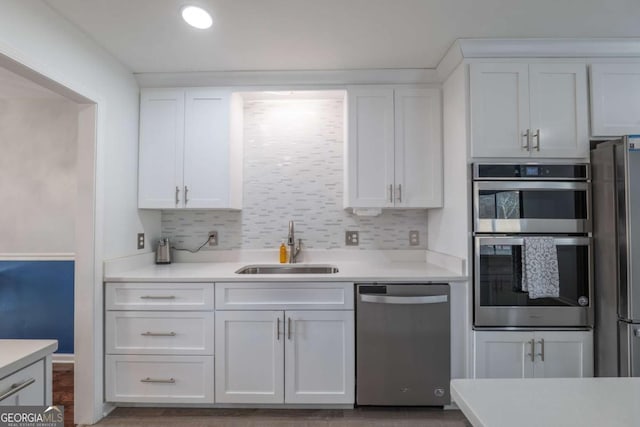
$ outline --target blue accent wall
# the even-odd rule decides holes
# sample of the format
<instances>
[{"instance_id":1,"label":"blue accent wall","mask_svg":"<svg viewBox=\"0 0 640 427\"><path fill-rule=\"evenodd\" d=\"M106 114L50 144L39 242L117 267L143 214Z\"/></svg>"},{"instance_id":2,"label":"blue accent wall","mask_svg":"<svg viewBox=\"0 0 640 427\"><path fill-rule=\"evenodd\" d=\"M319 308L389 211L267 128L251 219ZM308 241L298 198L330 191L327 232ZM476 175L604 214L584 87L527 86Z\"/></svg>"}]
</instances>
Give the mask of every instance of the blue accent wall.
<instances>
[{"instance_id":1,"label":"blue accent wall","mask_svg":"<svg viewBox=\"0 0 640 427\"><path fill-rule=\"evenodd\" d=\"M74 261L0 261L0 338L7 339L57 339L59 343L57 353L74 353Z\"/></svg>"}]
</instances>

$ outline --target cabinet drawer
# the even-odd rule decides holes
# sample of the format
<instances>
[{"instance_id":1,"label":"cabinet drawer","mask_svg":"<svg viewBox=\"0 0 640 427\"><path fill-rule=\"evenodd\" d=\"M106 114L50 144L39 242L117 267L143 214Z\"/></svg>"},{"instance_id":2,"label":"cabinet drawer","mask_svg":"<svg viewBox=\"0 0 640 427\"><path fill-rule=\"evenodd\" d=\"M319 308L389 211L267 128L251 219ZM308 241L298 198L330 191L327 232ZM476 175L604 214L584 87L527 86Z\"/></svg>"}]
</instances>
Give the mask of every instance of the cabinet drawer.
<instances>
[{"instance_id":1,"label":"cabinet drawer","mask_svg":"<svg viewBox=\"0 0 640 427\"><path fill-rule=\"evenodd\" d=\"M110 402L181 403L214 403L214 385L213 356L139 356L107 355L105 359L105 372L106 400Z\"/></svg>"},{"instance_id":2,"label":"cabinet drawer","mask_svg":"<svg viewBox=\"0 0 640 427\"><path fill-rule=\"evenodd\" d=\"M235 282L231 283L216 283L216 310L263 309L267 310L306 309L343 309L348 310L353 309L353 283L335 282L264 282L260 283L252 282Z\"/></svg>"},{"instance_id":3,"label":"cabinet drawer","mask_svg":"<svg viewBox=\"0 0 640 427\"><path fill-rule=\"evenodd\" d=\"M45 404L45 364L43 359L14 373L0 380L0 406L32 405L35 406Z\"/></svg>"},{"instance_id":4,"label":"cabinet drawer","mask_svg":"<svg viewBox=\"0 0 640 427\"><path fill-rule=\"evenodd\" d=\"M172 354L195 355L213 355L214 327L214 317L213 312L155 312L133 311L109 311L106 315L106 352L117 354Z\"/></svg>"},{"instance_id":5,"label":"cabinet drawer","mask_svg":"<svg viewBox=\"0 0 640 427\"><path fill-rule=\"evenodd\" d=\"M106 310L213 310L214 303L213 283L106 283Z\"/></svg>"}]
</instances>

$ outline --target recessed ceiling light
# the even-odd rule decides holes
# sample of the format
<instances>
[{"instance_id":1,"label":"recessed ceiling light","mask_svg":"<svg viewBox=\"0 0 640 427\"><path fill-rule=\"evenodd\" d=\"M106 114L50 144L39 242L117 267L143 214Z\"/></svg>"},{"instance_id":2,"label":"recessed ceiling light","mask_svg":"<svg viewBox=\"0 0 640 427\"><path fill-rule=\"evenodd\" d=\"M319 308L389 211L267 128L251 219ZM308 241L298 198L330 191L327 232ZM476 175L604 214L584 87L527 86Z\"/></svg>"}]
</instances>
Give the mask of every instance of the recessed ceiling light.
<instances>
[{"instance_id":1,"label":"recessed ceiling light","mask_svg":"<svg viewBox=\"0 0 640 427\"><path fill-rule=\"evenodd\" d=\"M181 14L183 19L190 25L196 28L201 29L206 29L212 26L212 19L210 14L205 10L199 7L195 6L186 6L181 9Z\"/></svg>"}]
</instances>

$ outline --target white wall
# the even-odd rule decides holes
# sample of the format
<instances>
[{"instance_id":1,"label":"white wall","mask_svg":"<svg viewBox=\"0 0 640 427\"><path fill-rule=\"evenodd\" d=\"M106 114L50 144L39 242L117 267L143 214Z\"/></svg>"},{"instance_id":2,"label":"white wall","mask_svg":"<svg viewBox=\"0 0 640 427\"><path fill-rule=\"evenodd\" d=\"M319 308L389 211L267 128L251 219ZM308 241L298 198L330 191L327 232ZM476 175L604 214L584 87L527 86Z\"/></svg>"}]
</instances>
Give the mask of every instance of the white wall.
<instances>
[{"instance_id":1,"label":"white wall","mask_svg":"<svg viewBox=\"0 0 640 427\"><path fill-rule=\"evenodd\" d=\"M0 16L0 52L26 65L98 103L98 149L99 191L105 191L98 207L103 208L104 222L104 259L137 253L135 233L145 230L152 237L159 234L159 214L154 212L137 212L137 178L138 86L132 74L96 43L40 1L3 0Z\"/></svg>"},{"instance_id":2,"label":"white wall","mask_svg":"<svg viewBox=\"0 0 640 427\"><path fill-rule=\"evenodd\" d=\"M444 208L429 210L428 223L428 249L458 257L467 260L468 267L469 227L469 168L467 164L467 120L466 97L467 91L465 71L465 65L461 64L443 84L443 141L444 169Z\"/></svg>"},{"instance_id":3,"label":"white wall","mask_svg":"<svg viewBox=\"0 0 640 427\"><path fill-rule=\"evenodd\" d=\"M137 211L137 167L138 87L131 73L91 39L53 11L44 2L33 0L2 0L0 19L0 53L64 85L97 103L95 170L96 183L95 194L95 246L91 252L93 259L92 268L76 265L76 391L75 422L89 424L98 420L103 414L102 357L102 296L101 285L102 259L137 254L135 234L144 230L150 238L159 237L159 213ZM92 178L80 175L79 179L85 184ZM84 235L77 238L87 240L93 237Z\"/></svg>"},{"instance_id":4,"label":"white wall","mask_svg":"<svg viewBox=\"0 0 640 427\"><path fill-rule=\"evenodd\" d=\"M75 250L76 168L78 122L78 105L67 100L37 99L0 99L0 145L2 152L0 159L0 194L4 203L0 213L0 254L72 254Z\"/></svg>"},{"instance_id":5,"label":"white wall","mask_svg":"<svg viewBox=\"0 0 640 427\"><path fill-rule=\"evenodd\" d=\"M470 184L469 169L467 162L468 121L467 116L467 81L465 72L466 66L463 62L456 69L443 85L444 208L430 210L428 218L428 249L452 255L466 260L467 274L470 274L469 246ZM468 378L471 373L471 303L472 299L471 280L451 287L451 299L452 303L451 322L452 355L451 366L452 378Z\"/></svg>"}]
</instances>

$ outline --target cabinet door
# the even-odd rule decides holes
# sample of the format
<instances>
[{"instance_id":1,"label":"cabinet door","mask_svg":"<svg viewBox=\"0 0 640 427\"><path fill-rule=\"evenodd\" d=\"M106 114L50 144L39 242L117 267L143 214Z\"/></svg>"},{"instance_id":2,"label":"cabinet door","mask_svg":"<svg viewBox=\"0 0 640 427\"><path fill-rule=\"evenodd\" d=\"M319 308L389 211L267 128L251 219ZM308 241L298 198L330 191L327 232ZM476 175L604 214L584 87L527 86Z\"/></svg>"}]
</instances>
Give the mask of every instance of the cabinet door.
<instances>
[{"instance_id":1,"label":"cabinet door","mask_svg":"<svg viewBox=\"0 0 640 427\"><path fill-rule=\"evenodd\" d=\"M519 63L479 63L470 65L470 101L472 157L529 157L529 150L525 133L529 128L529 104L528 65Z\"/></svg>"},{"instance_id":2,"label":"cabinet door","mask_svg":"<svg viewBox=\"0 0 640 427\"><path fill-rule=\"evenodd\" d=\"M529 69L530 95L530 126L532 134L531 147L531 155L535 157L555 157L582 158L589 157L588 114L586 68L585 64L530 64Z\"/></svg>"},{"instance_id":3,"label":"cabinet door","mask_svg":"<svg viewBox=\"0 0 640 427\"><path fill-rule=\"evenodd\" d=\"M284 395L284 332L283 311L218 311L215 316L215 391L217 403L283 403Z\"/></svg>"},{"instance_id":4,"label":"cabinet door","mask_svg":"<svg viewBox=\"0 0 640 427\"><path fill-rule=\"evenodd\" d=\"M223 208L229 206L230 170L230 95L228 91L205 89L188 89L186 92L185 117L184 168L184 207L189 208Z\"/></svg>"},{"instance_id":5,"label":"cabinet door","mask_svg":"<svg viewBox=\"0 0 640 427\"><path fill-rule=\"evenodd\" d=\"M139 208L175 208L182 205L182 198L184 127L184 91L179 89L154 89L152 90L143 90L141 94L140 113L139 161L138 204Z\"/></svg>"},{"instance_id":6,"label":"cabinet door","mask_svg":"<svg viewBox=\"0 0 640 427\"><path fill-rule=\"evenodd\" d=\"M430 208L442 206L442 189L443 185L441 125L441 97L439 89L395 89L395 206L410 208Z\"/></svg>"},{"instance_id":7,"label":"cabinet door","mask_svg":"<svg viewBox=\"0 0 640 427\"><path fill-rule=\"evenodd\" d=\"M350 404L354 402L355 359L354 316L353 311L286 311L285 315L287 323L287 336L285 348L286 367L285 372L285 403L298 404L308 403L321 404Z\"/></svg>"},{"instance_id":8,"label":"cabinet door","mask_svg":"<svg viewBox=\"0 0 640 427\"><path fill-rule=\"evenodd\" d=\"M535 336L530 332L506 332L494 331L480 332L476 331L474 335L475 341L475 378L525 378L532 377L534 363L531 356L533 351L532 341Z\"/></svg>"},{"instance_id":9,"label":"cabinet door","mask_svg":"<svg viewBox=\"0 0 640 427\"><path fill-rule=\"evenodd\" d=\"M591 103L592 125L592 136L617 136L640 133L640 64L593 64L591 68Z\"/></svg>"},{"instance_id":10,"label":"cabinet door","mask_svg":"<svg viewBox=\"0 0 640 427\"><path fill-rule=\"evenodd\" d=\"M593 377L593 344L591 331L545 331L535 333L536 345L536 361L534 369L535 377L559 378L568 377Z\"/></svg>"},{"instance_id":11,"label":"cabinet door","mask_svg":"<svg viewBox=\"0 0 640 427\"><path fill-rule=\"evenodd\" d=\"M345 207L393 207L394 159L394 100L393 89L369 88L349 88L348 93L348 140L346 146L347 184L345 194Z\"/></svg>"}]
</instances>

